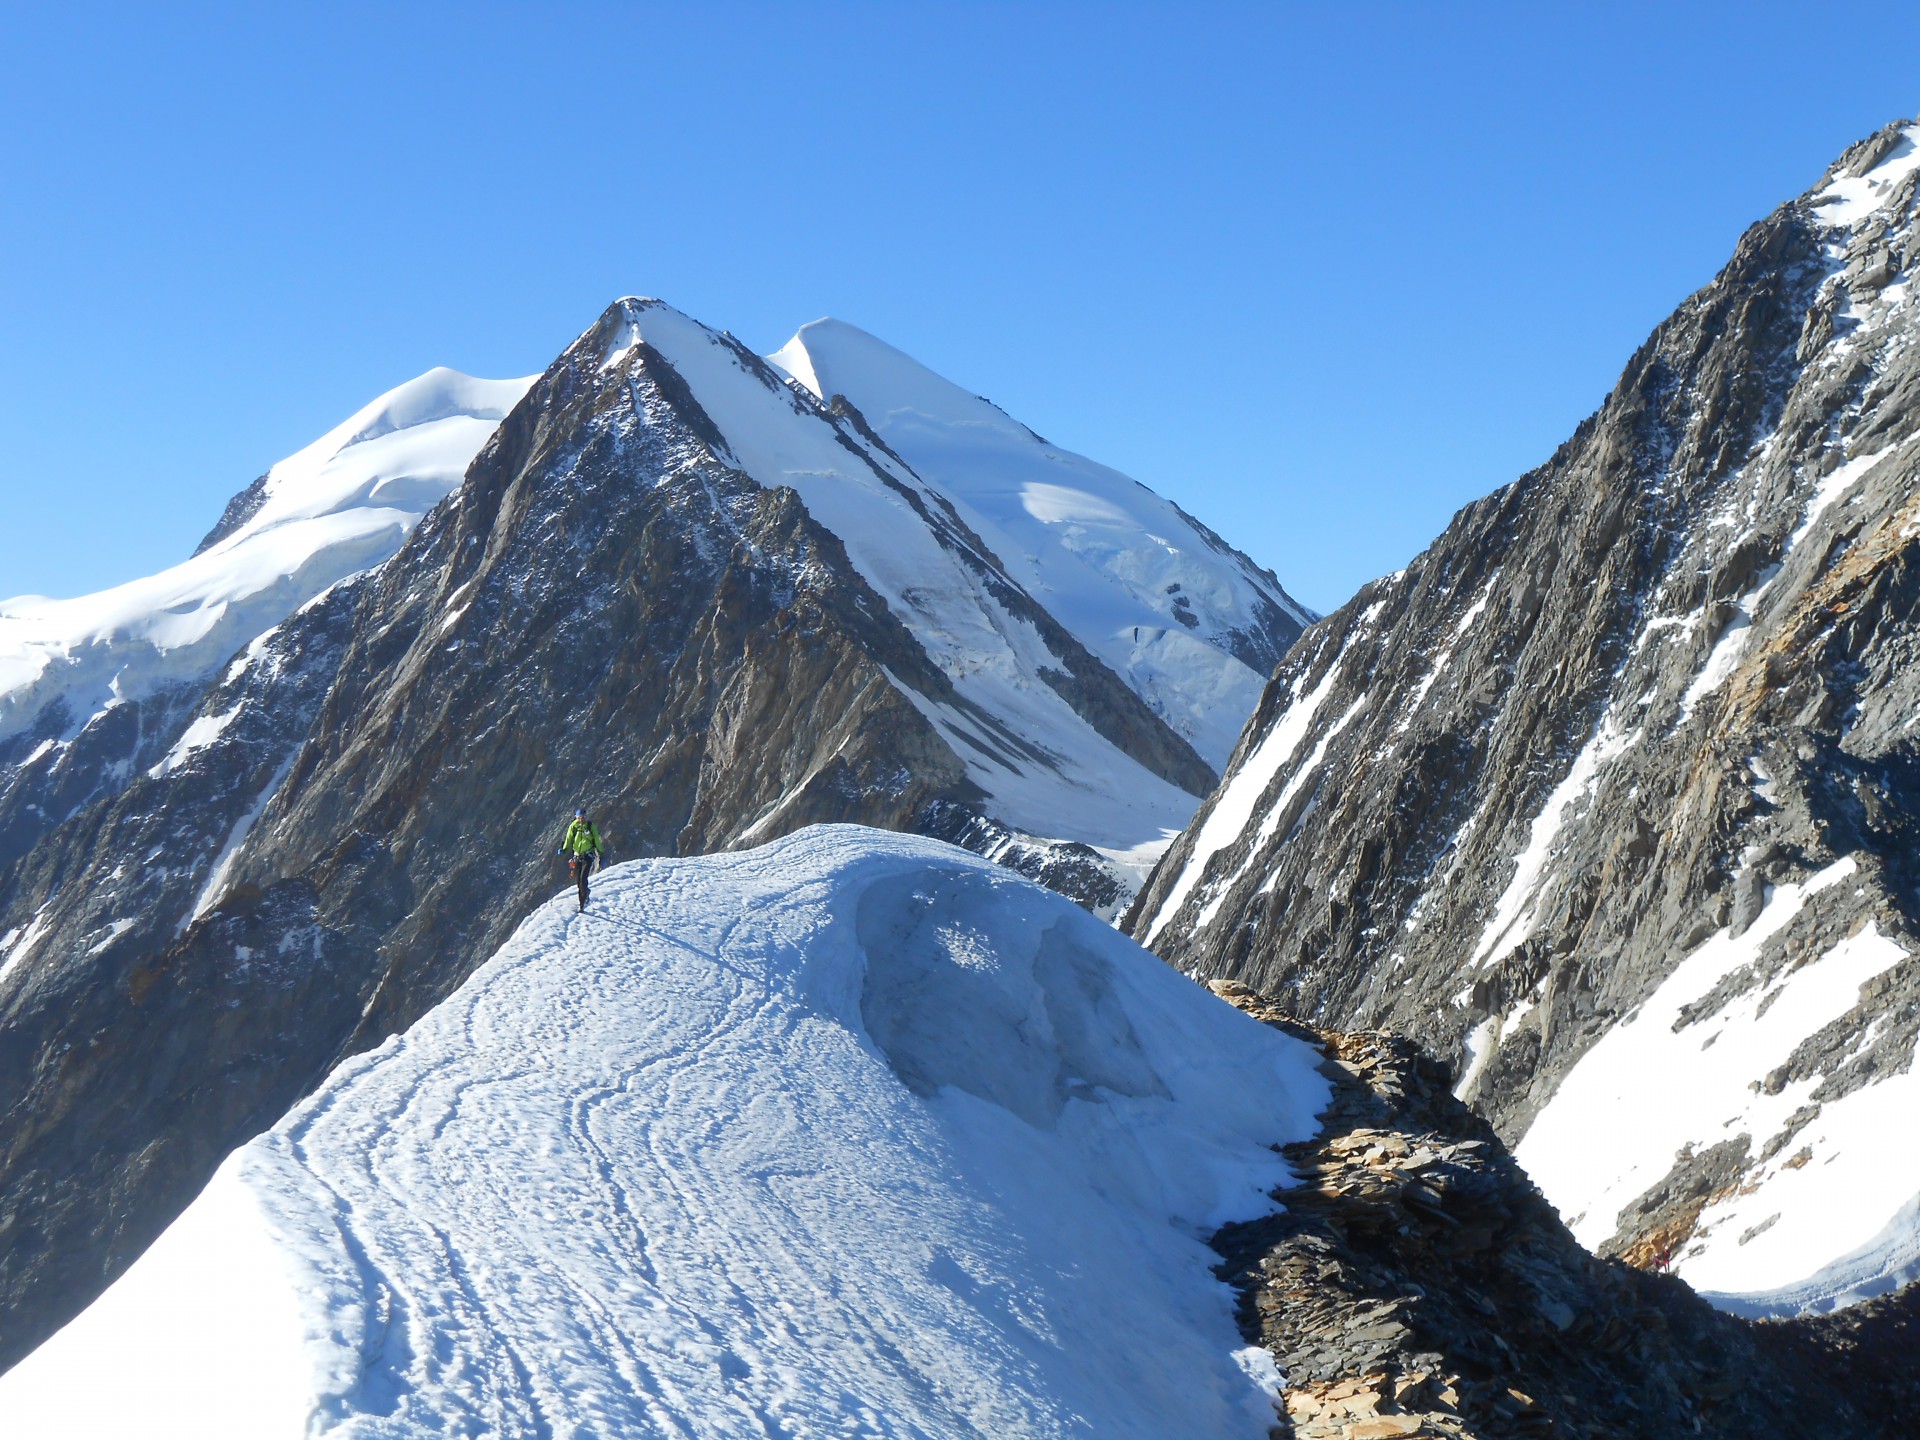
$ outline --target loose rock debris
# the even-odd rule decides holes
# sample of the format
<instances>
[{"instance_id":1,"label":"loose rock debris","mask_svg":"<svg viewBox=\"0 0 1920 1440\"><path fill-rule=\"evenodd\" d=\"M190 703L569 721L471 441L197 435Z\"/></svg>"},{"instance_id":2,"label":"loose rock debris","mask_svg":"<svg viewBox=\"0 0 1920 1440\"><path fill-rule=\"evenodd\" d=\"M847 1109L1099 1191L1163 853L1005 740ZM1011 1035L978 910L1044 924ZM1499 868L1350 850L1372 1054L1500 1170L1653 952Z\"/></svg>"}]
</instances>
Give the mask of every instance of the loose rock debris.
<instances>
[{"instance_id":1,"label":"loose rock debris","mask_svg":"<svg viewBox=\"0 0 1920 1440\"><path fill-rule=\"evenodd\" d=\"M1487 1124L1452 1095L1450 1072L1407 1039L1385 1032L1338 1033L1304 1026L1243 984L1215 980L1209 988L1253 1016L1319 1046L1335 1090L1318 1138L1283 1149L1300 1183L1278 1194L1284 1212L1221 1230L1211 1242L1224 1259L1215 1272L1239 1290L1242 1333L1271 1352L1286 1379L1273 1435L1298 1440L1365 1440L1399 1436L1489 1440L1542 1436L1622 1440L1626 1437L1897 1437L1918 1433L1904 1384L1879 1383L1896 1335L1871 1319L1830 1335L1835 1320L1752 1323L1715 1311L1678 1280L1581 1249Z\"/></svg>"}]
</instances>

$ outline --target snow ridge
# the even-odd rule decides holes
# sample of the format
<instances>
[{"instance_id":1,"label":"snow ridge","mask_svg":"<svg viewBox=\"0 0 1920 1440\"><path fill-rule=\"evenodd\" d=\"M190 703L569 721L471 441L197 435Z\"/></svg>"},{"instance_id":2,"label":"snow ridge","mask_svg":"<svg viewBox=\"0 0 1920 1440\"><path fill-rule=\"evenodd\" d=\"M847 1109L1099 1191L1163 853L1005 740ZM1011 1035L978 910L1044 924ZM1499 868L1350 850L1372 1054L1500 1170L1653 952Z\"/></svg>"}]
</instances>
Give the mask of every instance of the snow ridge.
<instances>
[{"instance_id":1,"label":"snow ridge","mask_svg":"<svg viewBox=\"0 0 1920 1440\"><path fill-rule=\"evenodd\" d=\"M200 680L247 643L336 582L389 559L426 510L458 486L467 466L534 379L481 380L439 367L386 393L266 473L251 513L239 526L185 562L149 577L73 600L26 596L0 601L0 741L32 725L55 699L66 700L71 733L104 708L138 698L168 684Z\"/></svg>"},{"instance_id":2,"label":"snow ridge","mask_svg":"<svg viewBox=\"0 0 1920 1440\"><path fill-rule=\"evenodd\" d=\"M1264 1435L1271 1403L1234 1356L1241 1345L1203 1237L1226 1220L1263 1213L1286 1172L1269 1145L1307 1136L1328 1093L1311 1050L1219 1002L1068 902L964 852L926 840L838 826L807 829L757 851L615 867L579 916L569 896L544 907L451 999L381 1050L352 1061L274 1130L235 1155L187 1215L93 1309L0 1381L0 1421L19 1434L50 1417L150 1435L392 1437L430 1433L872 1437ZM166 1413L182 1377L235 1413ZM215 1346L193 1325L202 1294L218 1298ZM114 1387L75 1385L106 1356L122 1377ZM159 1406L120 1366L154 1370Z\"/></svg>"},{"instance_id":3,"label":"snow ridge","mask_svg":"<svg viewBox=\"0 0 1920 1440\"><path fill-rule=\"evenodd\" d=\"M805 325L770 360L824 404L843 397L884 445L956 510L1021 584L1152 705L1217 770L1223 767L1267 676L1285 648L1271 641L1277 627L1291 638L1317 617L1291 599L1271 574L1258 569L1180 509L1125 475L1049 443L985 399L975 396L853 325L828 318Z\"/></svg>"}]
</instances>

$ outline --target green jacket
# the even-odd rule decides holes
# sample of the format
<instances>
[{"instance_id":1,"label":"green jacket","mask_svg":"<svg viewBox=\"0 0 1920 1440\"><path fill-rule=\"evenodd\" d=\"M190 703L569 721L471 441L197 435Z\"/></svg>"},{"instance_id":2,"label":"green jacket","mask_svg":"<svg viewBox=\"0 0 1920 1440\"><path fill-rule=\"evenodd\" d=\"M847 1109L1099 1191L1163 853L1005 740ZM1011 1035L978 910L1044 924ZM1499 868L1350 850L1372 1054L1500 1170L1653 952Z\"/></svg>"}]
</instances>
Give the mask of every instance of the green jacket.
<instances>
[{"instance_id":1,"label":"green jacket","mask_svg":"<svg viewBox=\"0 0 1920 1440\"><path fill-rule=\"evenodd\" d=\"M576 856L590 854L599 855L602 851L602 842L592 822L575 819L569 824L562 843L562 850Z\"/></svg>"}]
</instances>

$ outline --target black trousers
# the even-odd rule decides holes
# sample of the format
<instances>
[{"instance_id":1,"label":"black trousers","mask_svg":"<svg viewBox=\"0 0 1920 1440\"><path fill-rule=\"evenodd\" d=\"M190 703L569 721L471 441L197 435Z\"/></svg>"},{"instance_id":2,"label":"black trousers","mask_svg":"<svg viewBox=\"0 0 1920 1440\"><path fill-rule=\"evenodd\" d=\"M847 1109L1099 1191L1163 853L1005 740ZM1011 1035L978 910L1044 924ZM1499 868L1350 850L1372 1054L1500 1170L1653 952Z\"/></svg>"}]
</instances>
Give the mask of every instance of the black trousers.
<instances>
[{"instance_id":1,"label":"black trousers","mask_svg":"<svg viewBox=\"0 0 1920 1440\"><path fill-rule=\"evenodd\" d=\"M590 853L571 857L570 867L577 886L580 907L584 907L589 897L588 876L597 858Z\"/></svg>"}]
</instances>

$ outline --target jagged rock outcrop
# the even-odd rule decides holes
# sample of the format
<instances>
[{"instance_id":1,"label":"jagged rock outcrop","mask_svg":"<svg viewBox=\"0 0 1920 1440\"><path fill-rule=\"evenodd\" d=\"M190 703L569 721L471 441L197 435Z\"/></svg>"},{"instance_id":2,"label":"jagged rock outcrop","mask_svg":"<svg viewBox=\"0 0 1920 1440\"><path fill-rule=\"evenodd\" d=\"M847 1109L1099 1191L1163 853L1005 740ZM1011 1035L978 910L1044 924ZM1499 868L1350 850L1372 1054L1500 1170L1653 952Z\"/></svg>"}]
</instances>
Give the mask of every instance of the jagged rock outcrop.
<instances>
[{"instance_id":1,"label":"jagged rock outcrop","mask_svg":"<svg viewBox=\"0 0 1920 1440\"><path fill-rule=\"evenodd\" d=\"M1596 414L1542 467L1460 513L1428 551L1308 632L1275 674L1220 787L1158 868L1128 917L1129 930L1183 969L1253 983L1319 1024L1401 1028L1460 1066L1463 1094L1490 1118L1587 1245L1670 1267L1724 1303L1762 1312L1833 1303L1897 1284L1920 1258L1920 1153L1892 1134L1920 1096L1913 1060L1920 1016L1920 509L1920 314L1913 295L1920 129L1902 123L1848 150L1816 187L1749 230L1726 269L1653 332Z\"/></svg>"},{"instance_id":2,"label":"jagged rock outcrop","mask_svg":"<svg viewBox=\"0 0 1920 1440\"><path fill-rule=\"evenodd\" d=\"M899 412L870 422L837 394L825 401L732 341L653 301L617 303L496 423L454 492L416 523L392 557L282 614L208 680L176 677L169 715L128 770L22 841L0 890L0 1366L82 1307L190 1200L224 1153L274 1120L343 1057L379 1043L447 995L560 880L551 854L559 821L579 802L594 807L617 855L698 853L766 840L818 821L851 821L956 839L1109 913L1126 899L1140 843L1186 815L1215 773L1177 726L1179 666L1154 665L1155 647L1125 679L1014 579L955 502L878 438ZM1225 636L1250 623L1278 650L1298 628L1273 582L1224 548L1192 558L1207 622ZM240 498L195 563L203 569L275 517L275 467L264 500ZM1177 650L1187 674L1252 675L1225 643ZM56 634L39 675L68 679ZM396 431L384 421L333 438L374 442ZM1114 605L1174 604L1119 587Z\"/></svg>"},{"instance_id":3,"label":"jagged rock outcrop","mask_svg":"<svg viewBox=\"0 0 1920 1440\"><path fill-rule=\"evenodd\" d=\"M1384 1032L1341 1033L1306 1027L1245 985L1224 980L1214 990L1241 1009L1321 1047L1334 1092L1317 1138L1285 1147L1300 1184L1279 1193L1283 1212L1223 1229L1212 1241L1224 1258L1218 1272L1240 1291L1242 1333L1271 1352L1285 1377L1280 1435L1302 1440L1382 1440L1386 1437L1589 1437L1593 1440L1660 1440L1688 1434L1735 1440L1914 1434L1913 1381L1902 1379L1910 1322L1883 1302L1835 1317L1751 1323L1715 1311L1676 1279L1594 1257L1580 1247L1487 1124L1450 1094L1451 1072L1403 1037Z\"/></svg>"}]
</instances>

